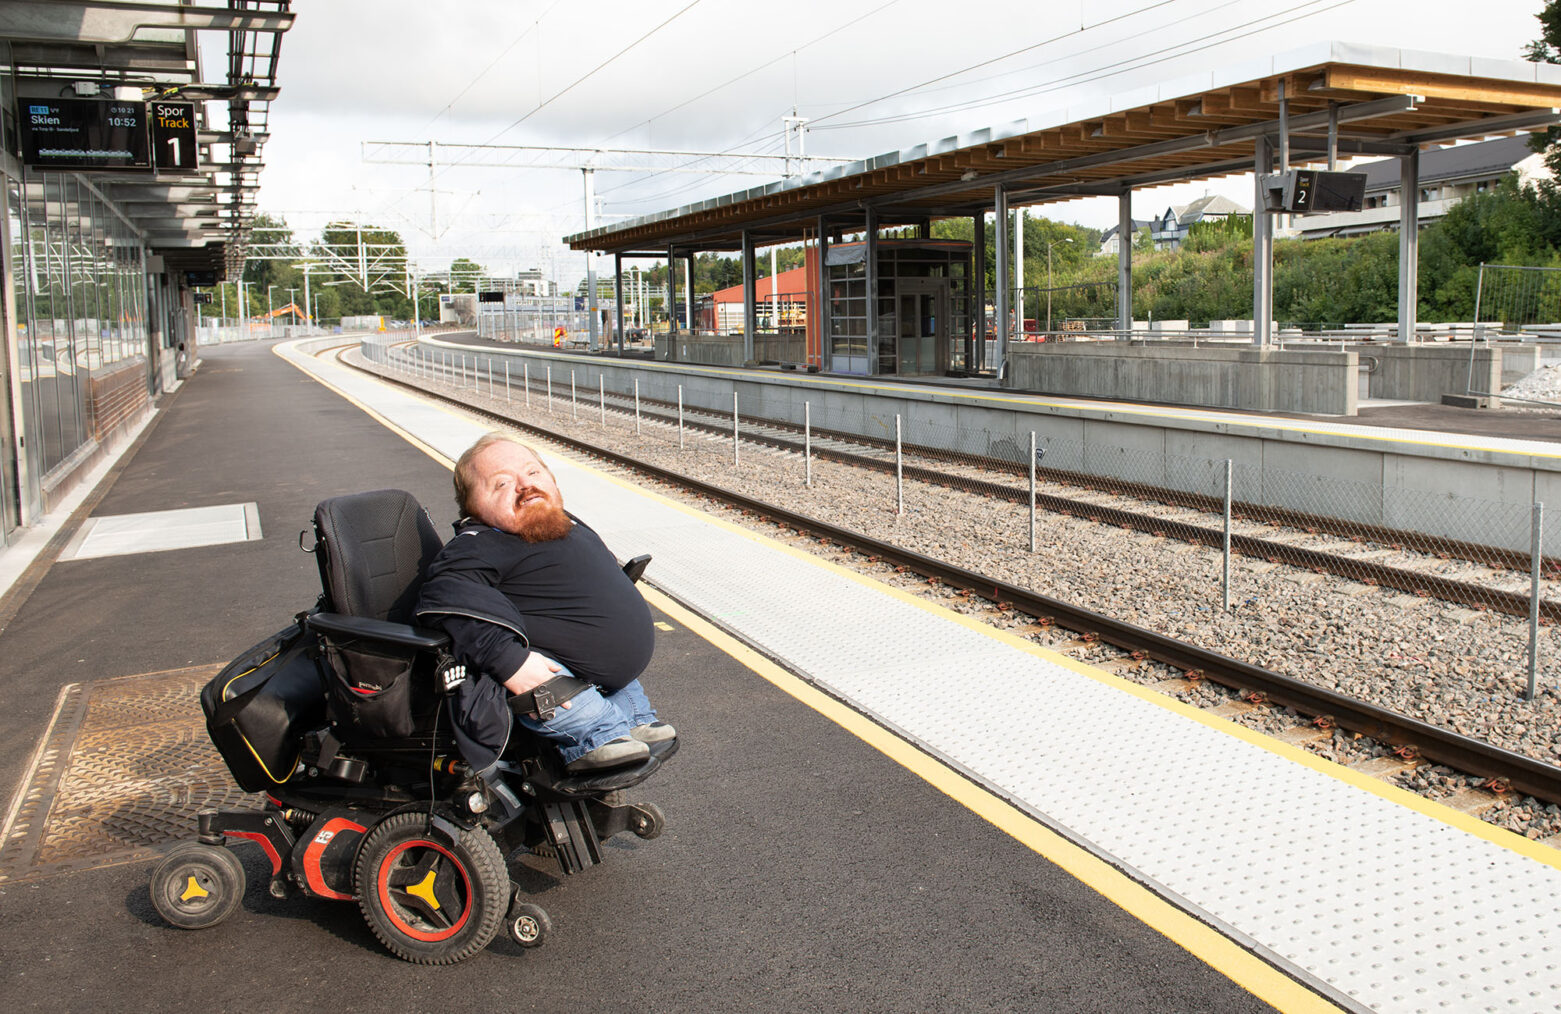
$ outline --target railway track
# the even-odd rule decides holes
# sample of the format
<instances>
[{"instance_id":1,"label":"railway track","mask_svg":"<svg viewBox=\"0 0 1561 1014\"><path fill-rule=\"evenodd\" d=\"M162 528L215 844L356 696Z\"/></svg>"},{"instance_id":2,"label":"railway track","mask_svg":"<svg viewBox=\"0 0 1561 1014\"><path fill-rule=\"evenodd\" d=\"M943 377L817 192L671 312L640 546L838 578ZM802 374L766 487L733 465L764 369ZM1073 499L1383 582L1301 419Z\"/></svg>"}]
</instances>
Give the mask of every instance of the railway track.
<instances>
[{"instance_id":1,"label":"railway track","mask_svg":"<svg viewBox=\"0 0 1561 1014\"><path fill-rule=\"evenodd\" d=\"M1352 522L1284 508L1234 501L1231 549L1234 554L1421 596L1522 617L1530 615L1530 555L1508 549ZM1142 483L1102 478L1064 469L1037 467L1037 481L1069 492L1037 491L1036 509L1213 548L1223 547L1222 499ZM1027 449L1012 448L1009 457L955 453L939 448L905 444L901 472L907 478L1016 503L1029 503ZM741 418L741 435L745 442L802 455L806 442L816 458L892 475L897 470L894 441L829 430L813 430L809 438L793 423L760 418ZM610 411L634 412L647 422L677 425L698 434L729 437L732 431L731 415L678 407L675 403L613 394L604 396ZM1543 622L1561 623L1561 601L1540 596L1539 615ZM1561 578L1561 559L1546 556L1540 565L1547 581ZM473 353L471 379L487 378L492 390L496 378L491 369L479 374L481 360ZM562 377L551 399L564 402ZM536 377L530 378L534 394L545 394Z\"/></svg>"},{"instance_id":2,"label":"railway track","mask_svg":"<svg viewBox=\"0 0 1561 1014\"><path fill-rule=\"evenodd\" d=\"M1164 675L1150 684L1169 691L1209 681L1231 689L1236 695L1214 711L1228 715L1257 708L1290 709L1310 723L1285 738L1295 741L1328 734L1335 726L1386 745L1395 755L1367 768L1383 777L1419 763L1439 764L1485 780L1485 800L1465 801L1471 813L1511 791L1561 803L1561 768L1342 694L924 555L836 524L675 472L557 429L518 419L497 405L487 408L388 371L380 377L702 498L724 504L801 538L862 558L863 562L888 567L948 593L985 600L998 613L1032 616L1032 628L1057 649L1108 670L1159 666ZM851 449L850 442L825 434L813 453L831 452L857 467L883 467L882 456ZM956 480L961 487L1013 500L1012 487L990 482L992 493L964 478L929 469L916 475L932 482ZM793 439L744 428L741 439L800 453ZM709 435L732 436L729 416L723 425L684 413L683 425ZM1081 504L1073 498L1061 498L1075 515L1111 522L1101 504ZM1141 529L1175 537L1171 519L1123 511L1153 528ZM612 411L633 415L634 405L608 400ZM638 408L643 420L656 415L642 402ZM1312 559L1310 554L1280 555L1281 560ZM1281 548L1298 548L1269 540L1253 540ZM677 424L662 411L660 421ZM1196 530L1189 541L1204 541Z\"/></svg>"}]
</instances>

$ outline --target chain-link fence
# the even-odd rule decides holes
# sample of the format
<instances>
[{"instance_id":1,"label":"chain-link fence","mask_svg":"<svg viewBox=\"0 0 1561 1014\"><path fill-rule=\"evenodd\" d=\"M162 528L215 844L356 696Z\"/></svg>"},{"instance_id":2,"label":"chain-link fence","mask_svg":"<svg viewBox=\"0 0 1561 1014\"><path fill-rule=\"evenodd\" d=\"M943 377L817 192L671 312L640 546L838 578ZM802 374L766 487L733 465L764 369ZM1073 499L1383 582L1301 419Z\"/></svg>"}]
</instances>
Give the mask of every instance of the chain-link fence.
<instances>
[{"instance_id":1,"label":"chain-link fence","mask_svg":"<svg viewBox=\"0 0 1561 1014\"><path fill-rule=\"evenodd\" d=\"M1552 325L1561 320L1561 268L1481 264L1476 285L1475 317L1480 337L1493 336L1492 332L1515 333L1533 325Z\"/></svg>"},{"instance_id":2,"label":"chain-link fence","mask_svg":"<svg viewBox=\"0 0 1561 1014\"><path fill-rule=\"evenodd\" d=\"M543 297L508 294L502 303L479 303L476 322L479 337L492 340L539 345L552 345L557 337L567 342L589 333L589 311L577 307L574 296ZM605 299L598 307L598 312L608 311L606 320L613 321L614 304Z\"/></svg>"},{"instance_id":3,"label":"chain-link fence","mask_svg":"<svg viewBox=\"0 0 1561 1014\"><path fill-rule=\"evenodd\" d=\"M736 395L728 409L690 408L679 386L674 398L650 399L619 370L467 351L398 346L384 337L364 345L365 355L409 379L505 414L850 526L1058 598L1072 596L1117 618L1164 627L1167 632L1315 682L1332 680L1369 700L1378 684L1412 696L1437 695L1474 682L1486 693L1532 698L1549 680L1561 644L1551 623L1561 616L1561 524L1546 523L1542 505L1410 490L1223 459L1090 445L1024 431L999 431L806 401L795 419L749 419ZM1372 674L1368 687L1348 686L1340 667ZM1231 639L1256 647L1232 651Z\"/></svg>"}]
</instances>

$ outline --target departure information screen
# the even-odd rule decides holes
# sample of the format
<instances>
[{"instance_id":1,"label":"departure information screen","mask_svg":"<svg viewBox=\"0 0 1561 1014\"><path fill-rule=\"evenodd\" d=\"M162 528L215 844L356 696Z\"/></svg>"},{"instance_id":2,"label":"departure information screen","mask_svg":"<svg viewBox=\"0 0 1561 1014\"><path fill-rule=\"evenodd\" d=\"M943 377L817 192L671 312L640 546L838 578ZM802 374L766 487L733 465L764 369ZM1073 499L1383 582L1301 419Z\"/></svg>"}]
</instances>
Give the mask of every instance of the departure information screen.
<instances>
[{"instance_id":1,"label":"departure information screen","mask_svg":"<svg viewBox=\"0 0 1561 1014\"><path fill-rule=\"evenodd\" d=\"M22 99L17 100L23 163L33 167L84 170L151 170L152 164L145 103L78 99Z\"/></svg>"}]
</instances>

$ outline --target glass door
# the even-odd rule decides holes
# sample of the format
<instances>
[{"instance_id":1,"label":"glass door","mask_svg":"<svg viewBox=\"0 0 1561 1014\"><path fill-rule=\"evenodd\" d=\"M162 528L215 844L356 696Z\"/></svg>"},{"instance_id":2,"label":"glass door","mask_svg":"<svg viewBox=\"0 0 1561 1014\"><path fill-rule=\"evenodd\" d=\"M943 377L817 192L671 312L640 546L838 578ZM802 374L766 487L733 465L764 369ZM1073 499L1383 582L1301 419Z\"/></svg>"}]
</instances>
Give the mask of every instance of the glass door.
<instances>
[{"instance_id":1,"label":"glass door","mask_svg":"<svg viewBox=\"0 0 1561 1014\"><path fill-rule=\"evenodd\" d=\"M948 327L947 322L948 284L946 279L900 279L897 311L897 374L903 376L941 375L947 368Z\"/></svg>"}]
</instances>

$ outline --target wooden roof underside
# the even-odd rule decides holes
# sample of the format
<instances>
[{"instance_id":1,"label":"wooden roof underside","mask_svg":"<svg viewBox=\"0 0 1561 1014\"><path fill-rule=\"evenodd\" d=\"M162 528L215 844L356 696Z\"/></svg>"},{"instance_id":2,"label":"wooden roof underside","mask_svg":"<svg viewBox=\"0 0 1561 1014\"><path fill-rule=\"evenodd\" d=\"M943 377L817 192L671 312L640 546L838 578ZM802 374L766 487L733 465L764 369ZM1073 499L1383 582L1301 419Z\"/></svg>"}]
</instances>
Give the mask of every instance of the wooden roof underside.
<instances>
[{"instance_id":1,"label":"wooden roof underside","mask_svg":"<svg viewBox=\"0 0 1561 1014\"><path fill-rule=\"evenodd\" d=\"M1404 154L1412 149L1543 128L1560 120L1561 85L1333 63L936 154L901 153L891 164L847 175L754 196L733 195L680 214L649 216L566 238L573 250L640 251L739 249L745 228L764 242L795 241L816 227L819 215L836 217L860 230L869 204L885 225L973 213L993 205L995 186L1006 187L1012 204L1037 205L1091 195L1116 195L1133 188L1252 172L1256 138L1277 136L1281 81L1287 97L1291 164L1315 164L1326 159L1329 106L1338 106L1340 156Z\"/></svg>"}]
</instances>

